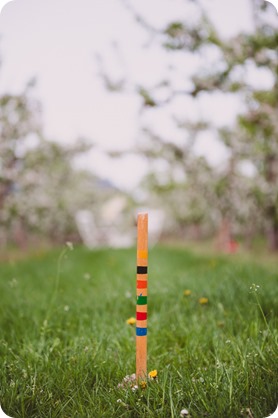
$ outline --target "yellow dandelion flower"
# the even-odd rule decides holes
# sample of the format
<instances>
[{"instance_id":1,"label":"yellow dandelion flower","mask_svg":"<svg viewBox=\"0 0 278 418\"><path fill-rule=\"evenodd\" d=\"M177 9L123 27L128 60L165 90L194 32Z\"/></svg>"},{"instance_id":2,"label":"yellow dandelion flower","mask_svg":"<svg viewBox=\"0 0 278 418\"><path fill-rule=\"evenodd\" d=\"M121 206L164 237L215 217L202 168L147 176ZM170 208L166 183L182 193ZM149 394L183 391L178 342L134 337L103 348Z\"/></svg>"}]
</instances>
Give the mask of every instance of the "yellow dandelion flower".
<instances>
[{"instance_id":1,"label":"yellow dandelion flower","mask_svg":"<svg viewBox=\"0 0 278 418\"><path fill-rule=\"evenodd\" d=\"M184 296L188 296L191 295L192 291L191 293L191 290L187 289L185 290L184 291Z\"/></svg>"},{"instance_id":2,"label":"yellow dandelion flower","mask_svg":"<svg viewBox=\"0 0 278 418\"><path fill-rule=\"evenodd\" d=\"M155 379L156 378L158 373L157 370L152 370L154 371L150 371L148 375L150 377L148 378Z\"/></svg>"},{"instance_id":3,"label":"yellow dandelion flower","mask_svg":"<svg viewBox=\"0 0 278 418\"><path fill-rule=\"evenodd\" d=\"M140 384L141 389L145 389L147 386L147 382L145 381L141 381Z\"/></svg>"},{"instance_id":4,"label":"yellow dandelion flower","mask_svg":"<svg viewBox=\"0 0 278 418\"><path fill-rule=\"evenodd\" d=\"M200 297L202 298L199 298L199 304L204 305L208 303L208 298L204 297Z\"/></svg>"},{"instance_id":5,"label":"yellow dandelion flower","mask_svg":"<svg viewBox=\"0 0 278 418\"><path fill-rule=\"evenodd\" d=\"M136 323L136 319L133 317L131 317L127 319L126 322L128 325L134 325Z\"/></svg>"}]
</instances>

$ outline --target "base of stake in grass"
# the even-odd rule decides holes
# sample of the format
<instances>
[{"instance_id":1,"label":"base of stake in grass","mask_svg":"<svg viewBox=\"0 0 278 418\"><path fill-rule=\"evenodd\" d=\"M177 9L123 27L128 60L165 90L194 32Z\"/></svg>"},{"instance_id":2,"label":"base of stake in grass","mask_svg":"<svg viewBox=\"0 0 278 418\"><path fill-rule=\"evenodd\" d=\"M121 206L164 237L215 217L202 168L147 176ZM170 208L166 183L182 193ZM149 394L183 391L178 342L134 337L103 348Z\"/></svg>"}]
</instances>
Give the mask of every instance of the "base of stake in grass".
<instances>
[{"instance_id":1,"label":"base of stake in grass","mask_svg":"<svg viewBox=\"0 0 278 418\"><path fill-rule=\"evenodd\" d=\"M147 303L148 265L148 213L139 213L137 219L137 269L136 292L137 296L136 311L136 380L139 382L147 379Z\"/></svg>"}]
</instances>

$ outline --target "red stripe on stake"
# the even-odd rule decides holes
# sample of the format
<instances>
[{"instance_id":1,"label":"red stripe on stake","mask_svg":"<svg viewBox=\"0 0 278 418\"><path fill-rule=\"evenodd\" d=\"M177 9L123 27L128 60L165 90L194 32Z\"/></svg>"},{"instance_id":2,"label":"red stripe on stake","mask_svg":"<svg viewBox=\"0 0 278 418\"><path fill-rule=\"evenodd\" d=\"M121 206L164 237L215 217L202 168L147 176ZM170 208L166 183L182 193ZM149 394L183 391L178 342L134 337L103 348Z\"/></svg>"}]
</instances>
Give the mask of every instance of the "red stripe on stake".
<instances>
[{"instance_id":1,"label":"red stripe on stake","mask_svg":"<svg viewBox=\"0 0 278 418\"><path fill-rule=\"evenodd\" d=\"M147 312L136 312L136 319L139 320L146 320L147 318Z\"/></svg>"},{"instance_id":2,"label":"red stripe on stake","mask_svg":"<svg viewBox=\"0 0 278 418\"><path fill-rule=\"evenodd\" d=\"M147 287L147 280L137 280L137 289L146 289Z\"/></svg>"}]
</instances>

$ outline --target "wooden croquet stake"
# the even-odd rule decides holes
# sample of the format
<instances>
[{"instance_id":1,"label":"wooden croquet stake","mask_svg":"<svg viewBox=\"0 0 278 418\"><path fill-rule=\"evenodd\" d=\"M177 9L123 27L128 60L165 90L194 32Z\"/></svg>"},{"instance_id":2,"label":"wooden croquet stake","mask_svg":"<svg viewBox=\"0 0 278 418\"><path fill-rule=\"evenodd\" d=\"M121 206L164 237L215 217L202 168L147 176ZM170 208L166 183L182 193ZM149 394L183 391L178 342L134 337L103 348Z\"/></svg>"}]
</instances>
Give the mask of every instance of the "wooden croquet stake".
<instances>
[{"instance_id":1,"label":"wooden croquet stake","mask_svg":"<svg viewBox=\"0 0 278 418\"><path fill-rule=\"evenodd\" d=\"M140 213L137 218L137 271L136 292L137 296L136 313L136 377L137 381L143 380L147 380L147 290L148 276L147 272L148 266L148 213Z\"/></svg>"}]
</instances>

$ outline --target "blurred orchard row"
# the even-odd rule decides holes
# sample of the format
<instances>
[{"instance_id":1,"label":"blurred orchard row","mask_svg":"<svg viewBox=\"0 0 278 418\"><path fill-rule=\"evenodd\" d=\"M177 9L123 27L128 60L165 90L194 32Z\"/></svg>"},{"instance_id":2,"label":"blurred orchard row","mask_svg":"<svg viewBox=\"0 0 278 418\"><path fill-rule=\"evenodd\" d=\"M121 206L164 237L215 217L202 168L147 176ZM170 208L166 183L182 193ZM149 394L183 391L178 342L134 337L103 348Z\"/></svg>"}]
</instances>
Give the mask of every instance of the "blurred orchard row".
<instances>
[{"instance_id":1,"label":"blurred orchard row","mask_svg":"<svg viewBox=\"0 0 278 418\"><path fill-rule=\"evenodd\" d=\"M218 244L223 250L237 240L250 246L258 238L264 240L270 250L278 251L278 30L269 17L276 14L269 3L256 0L253 5L256 25L253 33L242 33L230 39L222 39L198 2L194 2L197 17L192 21L182 20L171 22L161 30L144 21L131 7L136 22L149 32L153 40L150 46L163 49L174 69L167 79L157 76L157 83L147 86L118 80L102 66L99 81L106 84L107 89L118 94L132 88L142 100L141 114L162 110L171 118L180 134L179 140L160 134L155 125L142 123L136 146L130 152L140 156L149 163L146 175L135 192L122 191L111 182L100 178L91 170L81 170L76 162L93 145L80 139L70 147L44 137L41 121L41 108L33 93L33 87L30 83L20 95L5 94L0 97L0 241L2 246L13 244L23 246L47 242L83 241L89 245L132 244L135 208L144 206L153 211L161 238L182 239L200 239L218 237ZM241 110L232 126L214 126L212 121L204 115L192 118L180 109L175 113L173 104L181 97L196 100L205 96L209 99L218 93L225 97L236 96L241 102ZM212 134L227 156L221 164L213 164L203 155L196 153L195 144L199 136L210 139ZM199 68L191 79L180 77L178 87L176 81L177 70L182 75L183 67L178 57L182 57L185 63L197 56L200 63ZM272 85L267 88L253 81L262 70ZM214 66L208 57L214 57ZM122 155L115 153L113 159Z\"/></svg>"}]
</instances>

